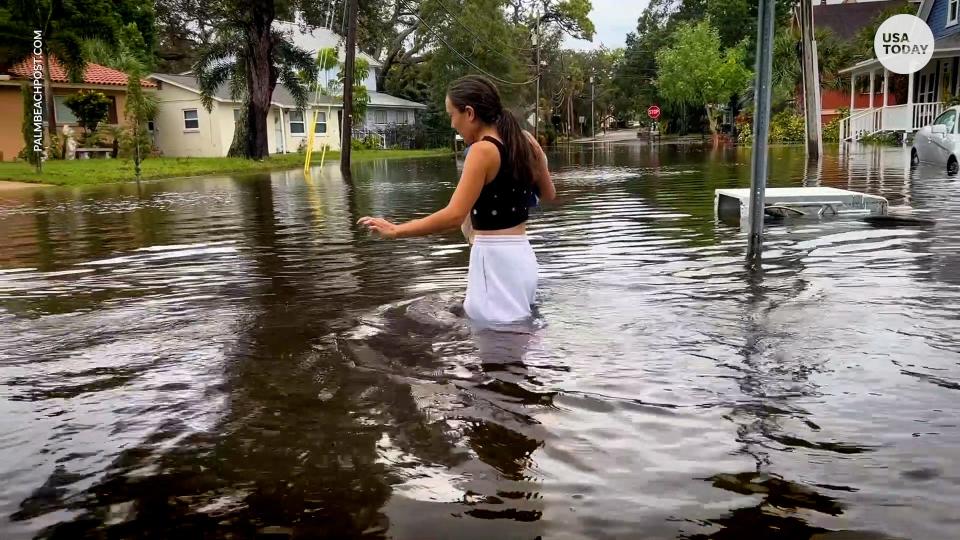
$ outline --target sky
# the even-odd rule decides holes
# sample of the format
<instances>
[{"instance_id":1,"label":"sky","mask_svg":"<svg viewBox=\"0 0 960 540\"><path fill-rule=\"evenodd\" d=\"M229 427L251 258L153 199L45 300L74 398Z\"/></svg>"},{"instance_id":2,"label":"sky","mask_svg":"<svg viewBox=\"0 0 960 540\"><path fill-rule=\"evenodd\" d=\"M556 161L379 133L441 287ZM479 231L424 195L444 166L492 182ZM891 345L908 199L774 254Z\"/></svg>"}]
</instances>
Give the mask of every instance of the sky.
<instances>
[{"instance_id":1,"label":"sky","mask_svg":"<svg viewBox=\"0 0 960 540\"><path fill-rule=\"evenodd\" d=\"M590 17L594 24L596 30L593 41L575 40L568 36L565 41L565 46L572 49L585 50L599 48L601 44L610 49L624 47L627 33L635 31L638 18L647 5L649 0L592 0L592 9Z\"/></svg>"}]
</instances>

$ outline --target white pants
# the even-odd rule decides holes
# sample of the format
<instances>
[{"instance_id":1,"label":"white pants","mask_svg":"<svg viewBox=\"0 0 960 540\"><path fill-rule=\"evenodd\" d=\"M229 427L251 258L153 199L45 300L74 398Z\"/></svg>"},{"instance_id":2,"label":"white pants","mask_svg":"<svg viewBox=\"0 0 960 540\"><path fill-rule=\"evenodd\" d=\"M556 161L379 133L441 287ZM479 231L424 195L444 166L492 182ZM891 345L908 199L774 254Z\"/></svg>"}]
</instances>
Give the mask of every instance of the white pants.
<instances>
[{"instance_id":1,"label":"white pants","mask_svg":"<svg viewBox=\"0 0 960 540\"><path fill-rule=\"evenodd\" d=\"M508 323L520 321L531 316L531 307L534 302L538 278L538 265L535 255L526 235L495 236L476 235L471 249L466 297L464 307L467 316L478 321L494 323Z\"/></svg>"}]
</instances>

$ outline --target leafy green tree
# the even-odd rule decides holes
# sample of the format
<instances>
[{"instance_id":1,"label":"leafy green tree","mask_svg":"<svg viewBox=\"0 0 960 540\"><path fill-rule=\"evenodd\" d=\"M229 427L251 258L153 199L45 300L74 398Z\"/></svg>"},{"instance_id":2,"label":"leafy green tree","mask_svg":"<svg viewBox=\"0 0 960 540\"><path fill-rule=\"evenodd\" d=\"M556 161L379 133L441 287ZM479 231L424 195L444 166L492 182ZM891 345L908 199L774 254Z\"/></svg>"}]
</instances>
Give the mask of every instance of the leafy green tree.
<instances>
[{"instance_id":1,"label":"leafy green tree","mask_svg":"<svg viewBox=\"0 0 960 540\"><path fill-rule=\"evenodd\" d=\"M93 90L82 90L67 97L64 102L77 119L78 123L84 130L85 144L90 142L100 123L107 119L110 106L113 102L101 92Z\"/></svg>"},{"instance_id":2,"label":"leafy green tree","mask_svg":"<svg viewBox=\"0 0 960 540\"><path fill-rule=\"evenodd\" d=\"M744 47L722 48L718 32L710 26L709 19L695 24L687 23L681 24L675 32L673 45L657 53L658 74L657 85L661 95L666 101L683 106L701 107L705 109L712 134L718 130L718 110L726 104L734 94L745 88L753 74L743 65Z\"/></svg>"},{"instance_id":3,"label":"leafy green tree","mask_svg":"<svg viewBox=\"0 0 960 540\"><path fill-rule=\"evenodd\" d=\"M578 39L592 40L596 28L588 16L592 8L591 0L506 0L508 13L514 25L520 25L525 22L532 29L538 21L542 31L548 31L557 30Z\"/></svg>"},{"instance_id":4,"label":"leafy green tree","mask_svg":"<svg viewBox=\"0 0 960 540\"><path fill-rule=\"evenodd\" d=\"M456 7L458 19L446 18L433 29L440 43L432 52L426 63L426 71L431 98L441 110L447 87L453 81L462 76L482 70L495 76L506 104L513 105L524 102L530 85L517 84L531 79L531 73L524 58L508 48L506 44L517 45L518 29L508 22L502 9L502 0L465 0ZM467 31L457 21L475 21L472 33ZM447 4L458 5L452 0L444 0ZM485 37L486 41L479 40L477 36ZM501 47L490 46L499 43Z\"/></svg>"}]
</instances>

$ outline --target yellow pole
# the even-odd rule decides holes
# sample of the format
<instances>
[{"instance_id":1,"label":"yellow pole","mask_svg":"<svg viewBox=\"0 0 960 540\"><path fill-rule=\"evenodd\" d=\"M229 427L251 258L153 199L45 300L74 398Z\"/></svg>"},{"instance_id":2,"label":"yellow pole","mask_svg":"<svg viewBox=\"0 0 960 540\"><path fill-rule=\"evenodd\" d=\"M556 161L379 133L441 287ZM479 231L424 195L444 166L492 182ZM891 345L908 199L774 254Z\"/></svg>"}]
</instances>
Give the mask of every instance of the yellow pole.
<instances>
[{"instance_id":1,"label":"yellow pole","mask_svg":"<svg viewBox=\"0 0 960 540\"><path fill-rule=\"evenodd\" d=\"M327 146L330 146L325 144L321 147L320 154L320 168L323 168L323 161L327 156ZM329 134L330 126L330 118L331 106L329 101L327 101L327 131ZM329 82L327 79L327 70L323 70L323 84L329 88Z\"/></svg>"},{"instance_id":2,"label":"yellow pole","mask_svg":"<svg viewBox=\"0 0 960 540\"><path fill-rule=\"evenodd\" d=\"M305 155L304 171L306 174L309 168L313 150L315 138L315 128L319 112L315 108L313 111L313 117L308 129L308 138ZM318 54L318 65L321 67L325 67L325 61L324 56L326 52L326 48L322 48ZM319 86L318 85L316 92L315 102L319 100L320 92ZM306 111L304 111L304 117L307 117ZM323 165L323 157L320 164Z\"/></svg>"},{"instance_id":3,"label":"yellow pole","mask_svg":"<svg viewBox=\"0 0 960 540\"><path fill-rule=\"evenodd\" d=\"M324 144L322 147L321 160L320 165L322 169L322 167L325 159L325 155L328 145ZM331 106L328 102L328 109L326 119L327 117L327 125L329 126L331 114Z\"/></svg>"}]
</instances>

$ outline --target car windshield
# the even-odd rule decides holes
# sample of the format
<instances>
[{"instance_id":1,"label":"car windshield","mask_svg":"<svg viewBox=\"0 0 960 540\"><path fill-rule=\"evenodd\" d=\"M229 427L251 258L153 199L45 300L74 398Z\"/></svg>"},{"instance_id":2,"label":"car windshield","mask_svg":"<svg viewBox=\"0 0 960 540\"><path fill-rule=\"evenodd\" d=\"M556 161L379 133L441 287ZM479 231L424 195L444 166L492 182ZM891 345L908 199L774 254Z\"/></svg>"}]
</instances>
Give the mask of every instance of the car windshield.
<instances>
[{"instance_id":1,"label":"car windshield","mask_svg":"<svg viewBox=\"0 0 960 540\"><path fill-rule=\"evenodd\" d=\"M956 114L957 114L955 110L948 110L939 116L934 122L935 125L945 125L947 133L952 133L956 124Z\"/></svg>"}]
</instances>

